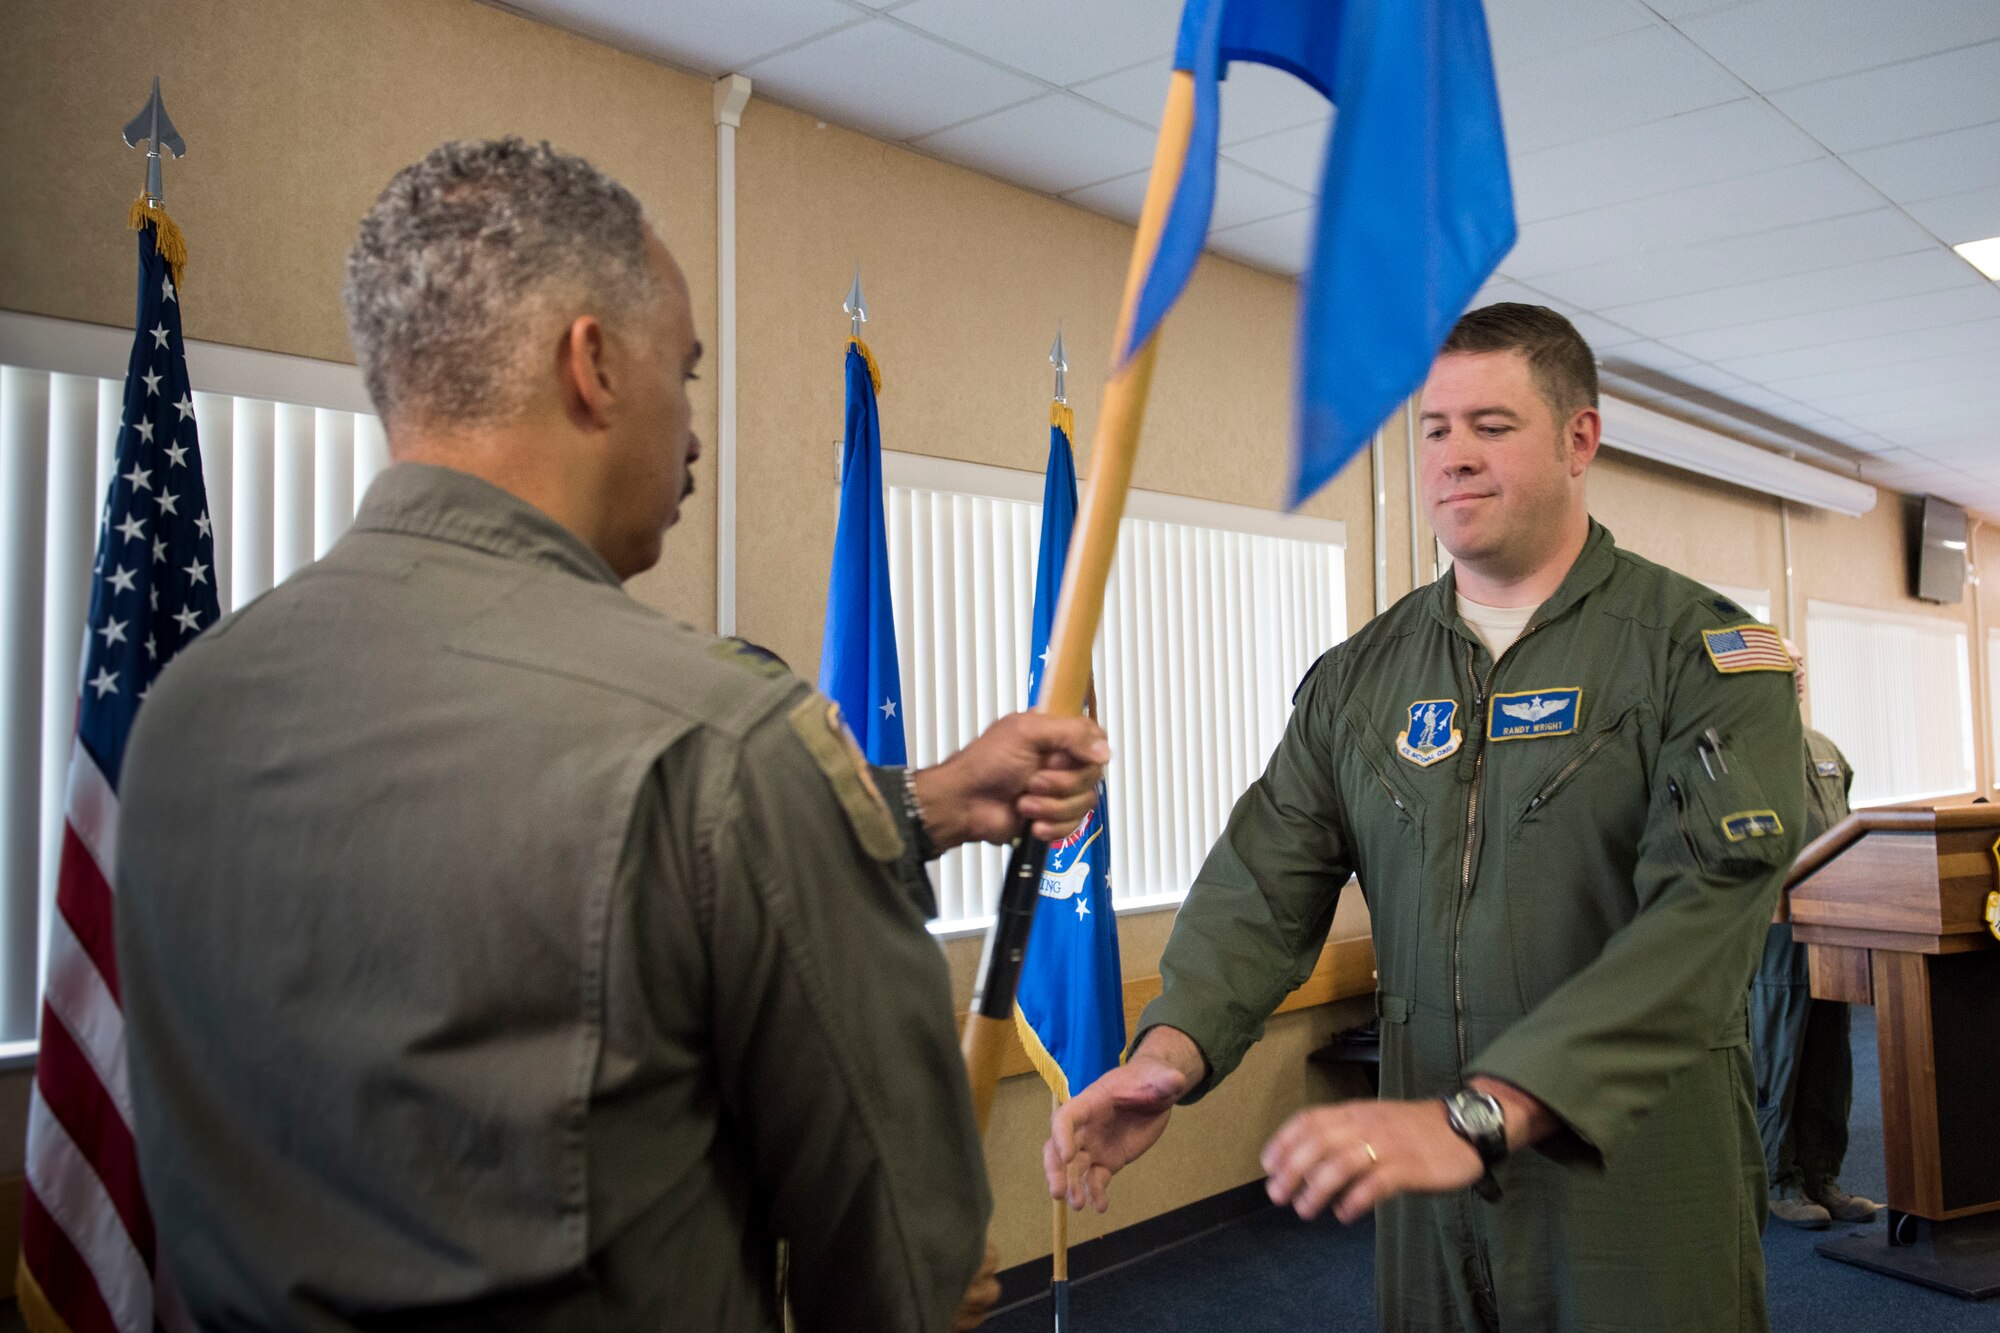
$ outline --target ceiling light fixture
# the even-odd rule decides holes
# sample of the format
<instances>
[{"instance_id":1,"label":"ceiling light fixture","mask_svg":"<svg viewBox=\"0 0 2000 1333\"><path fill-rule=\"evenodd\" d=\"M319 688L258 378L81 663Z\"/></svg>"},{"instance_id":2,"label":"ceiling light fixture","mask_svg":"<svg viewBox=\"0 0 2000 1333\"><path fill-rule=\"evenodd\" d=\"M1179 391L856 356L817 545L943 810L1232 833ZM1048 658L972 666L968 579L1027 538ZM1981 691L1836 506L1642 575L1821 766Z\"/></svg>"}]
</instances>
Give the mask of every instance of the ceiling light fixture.
<instances>
[{"instance_id":1,"label":"ceiling light fixture","mask_svg":"<svg viewBox=\"0 0 2000 1333\"><path fill-rule=\"evenodd\" d=\"M1952 247L1959 255L1970 263L1989 279L2000 281L2000 236L1980 240L1965 242Z\"/></svg>"}]
</instances>

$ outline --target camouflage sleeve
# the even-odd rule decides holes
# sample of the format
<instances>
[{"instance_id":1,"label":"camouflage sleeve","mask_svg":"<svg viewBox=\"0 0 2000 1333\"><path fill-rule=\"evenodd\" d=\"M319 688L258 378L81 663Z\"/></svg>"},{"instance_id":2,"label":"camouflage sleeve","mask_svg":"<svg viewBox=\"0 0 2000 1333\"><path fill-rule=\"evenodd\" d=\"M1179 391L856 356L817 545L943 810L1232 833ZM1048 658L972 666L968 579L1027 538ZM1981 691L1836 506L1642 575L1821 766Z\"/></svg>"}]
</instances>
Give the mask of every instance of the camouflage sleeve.
<instances>
[{"instance_id":1,"label":"camouflage sleeve","mask_svg":"<svg viewBox=\"0 0 2000 1333\"><path fill-rule=\"evenodd\" d=\"M1674 1077L1709 1051L1746 1042L1745 999L1748 981L1761 952L1783 876L1800 849L1806 812L1803 733L1789 673L1763 670L1721 675L1698 646L1684 653L1672 677L1634 879L1637 912L1591 964L1570 978L1482 1052L1468 1071L1510 1081L1548 1105L1574 1133L1545 1147L1592 1164L1666 1097Z\"/></svg>"},{"instance_id":2,"label":"camouflage sleeve","mask_svg":"<svg viewBox=\"0 0 2000 1333\"><path fill-rule=\"evenodd\" d=\"M1299 693L1290 722L1264 774L1240 797L1177 917L1161 966L1163 993L1141 1013L1132 1048L1155 1026L1172 1026L1193 1038L1209 1065L1209 1075L1182 1100L1196 1101L1237 1066L1281 999L1309 976L1323 947L1341 889L1351 872L1349 839L1329 761L1337 705L1336 662L1328 657L1309 675Z\"/></svg>"}]
</instances>

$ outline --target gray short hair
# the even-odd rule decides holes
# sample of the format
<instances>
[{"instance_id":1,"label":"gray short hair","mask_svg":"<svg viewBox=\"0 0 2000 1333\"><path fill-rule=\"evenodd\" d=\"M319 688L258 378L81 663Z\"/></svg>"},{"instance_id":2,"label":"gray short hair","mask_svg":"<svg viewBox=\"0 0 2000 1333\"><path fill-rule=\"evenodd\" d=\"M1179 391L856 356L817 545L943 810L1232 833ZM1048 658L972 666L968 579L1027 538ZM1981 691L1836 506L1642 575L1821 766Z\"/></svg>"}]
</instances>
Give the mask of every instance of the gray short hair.
<instances>
[{"instance_id":1,"label":"gray short hair","mask_svg":"<svg viewBox=\"0 0 2000 1333\"><path fill-rule=\"evenodd\" d=\"M550 300L566 298L609 321L626 314L657 291L647 254L644 212L631 192L583 159L516 138L446 142L393 178L365 217L347 262L343 292L352 344L371 398L382 417L462 424L504 420L526 401L525 358L537 354L530 339L512 335L530 331Z\"/></svg>"}]
</instances>

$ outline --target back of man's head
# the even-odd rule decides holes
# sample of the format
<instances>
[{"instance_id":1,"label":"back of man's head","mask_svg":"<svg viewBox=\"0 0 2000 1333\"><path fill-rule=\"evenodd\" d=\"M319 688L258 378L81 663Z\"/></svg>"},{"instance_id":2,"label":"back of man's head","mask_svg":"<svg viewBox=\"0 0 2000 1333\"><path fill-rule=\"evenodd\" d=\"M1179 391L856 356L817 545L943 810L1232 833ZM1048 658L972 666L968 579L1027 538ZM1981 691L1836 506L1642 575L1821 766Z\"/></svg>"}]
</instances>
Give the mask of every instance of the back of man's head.
<instances>
[{"instance_id":1,"label":"back of man's head","mask_svg":"<svg viewBox=\"0 0 2000 1333\"><path fill-rule=\"evenodd\" d=\"M654 296L657 284L646 250L647 227L641 205L628 190L581 158L512 139L447 142L396 175L364 218L347 262L343 292L353 347L371 398L393 437L398 426L460 430L504 421L518 414L536 391L535 365L570 319L585 312L614 323Z\"/></svg>"},{"instance_id":2,"label":"back of man's head","mask_svg":"<svg viewBox=\"0 0 2000 1333\"><path fill-rule=\"evenodd\" d=\"M1439 354L1520 351L1527 361L1535 386L1550 408L1556 423L1564 423L1578 410L1597 407L1599 395L1596 367L1590 348L1568 319L1550 308L1522 303L1504 302L1469 311L1456 322Z\"/></svg>"}]
</instances>

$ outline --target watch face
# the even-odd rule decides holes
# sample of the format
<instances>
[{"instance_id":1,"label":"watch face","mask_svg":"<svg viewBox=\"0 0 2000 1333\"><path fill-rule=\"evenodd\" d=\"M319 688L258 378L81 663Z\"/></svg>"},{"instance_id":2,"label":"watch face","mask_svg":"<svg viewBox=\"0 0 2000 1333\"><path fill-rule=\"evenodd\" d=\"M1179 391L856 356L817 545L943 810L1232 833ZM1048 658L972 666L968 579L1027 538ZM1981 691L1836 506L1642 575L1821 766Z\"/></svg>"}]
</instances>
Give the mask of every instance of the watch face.
<instances>
[{"instance_id":1,"label":"watch face","mask_svg":"<svg viewBox=\"0 0 2000 1333\"><path fill-rule=\"evenodd\" d=\"M1453 1106L1468 1135L1477 1140L1502 1140L1504 1135L1504 1118L1497 1103L1487 1095L1464 1090L1452 1098Z\"/></svg>"}]
</instances>

